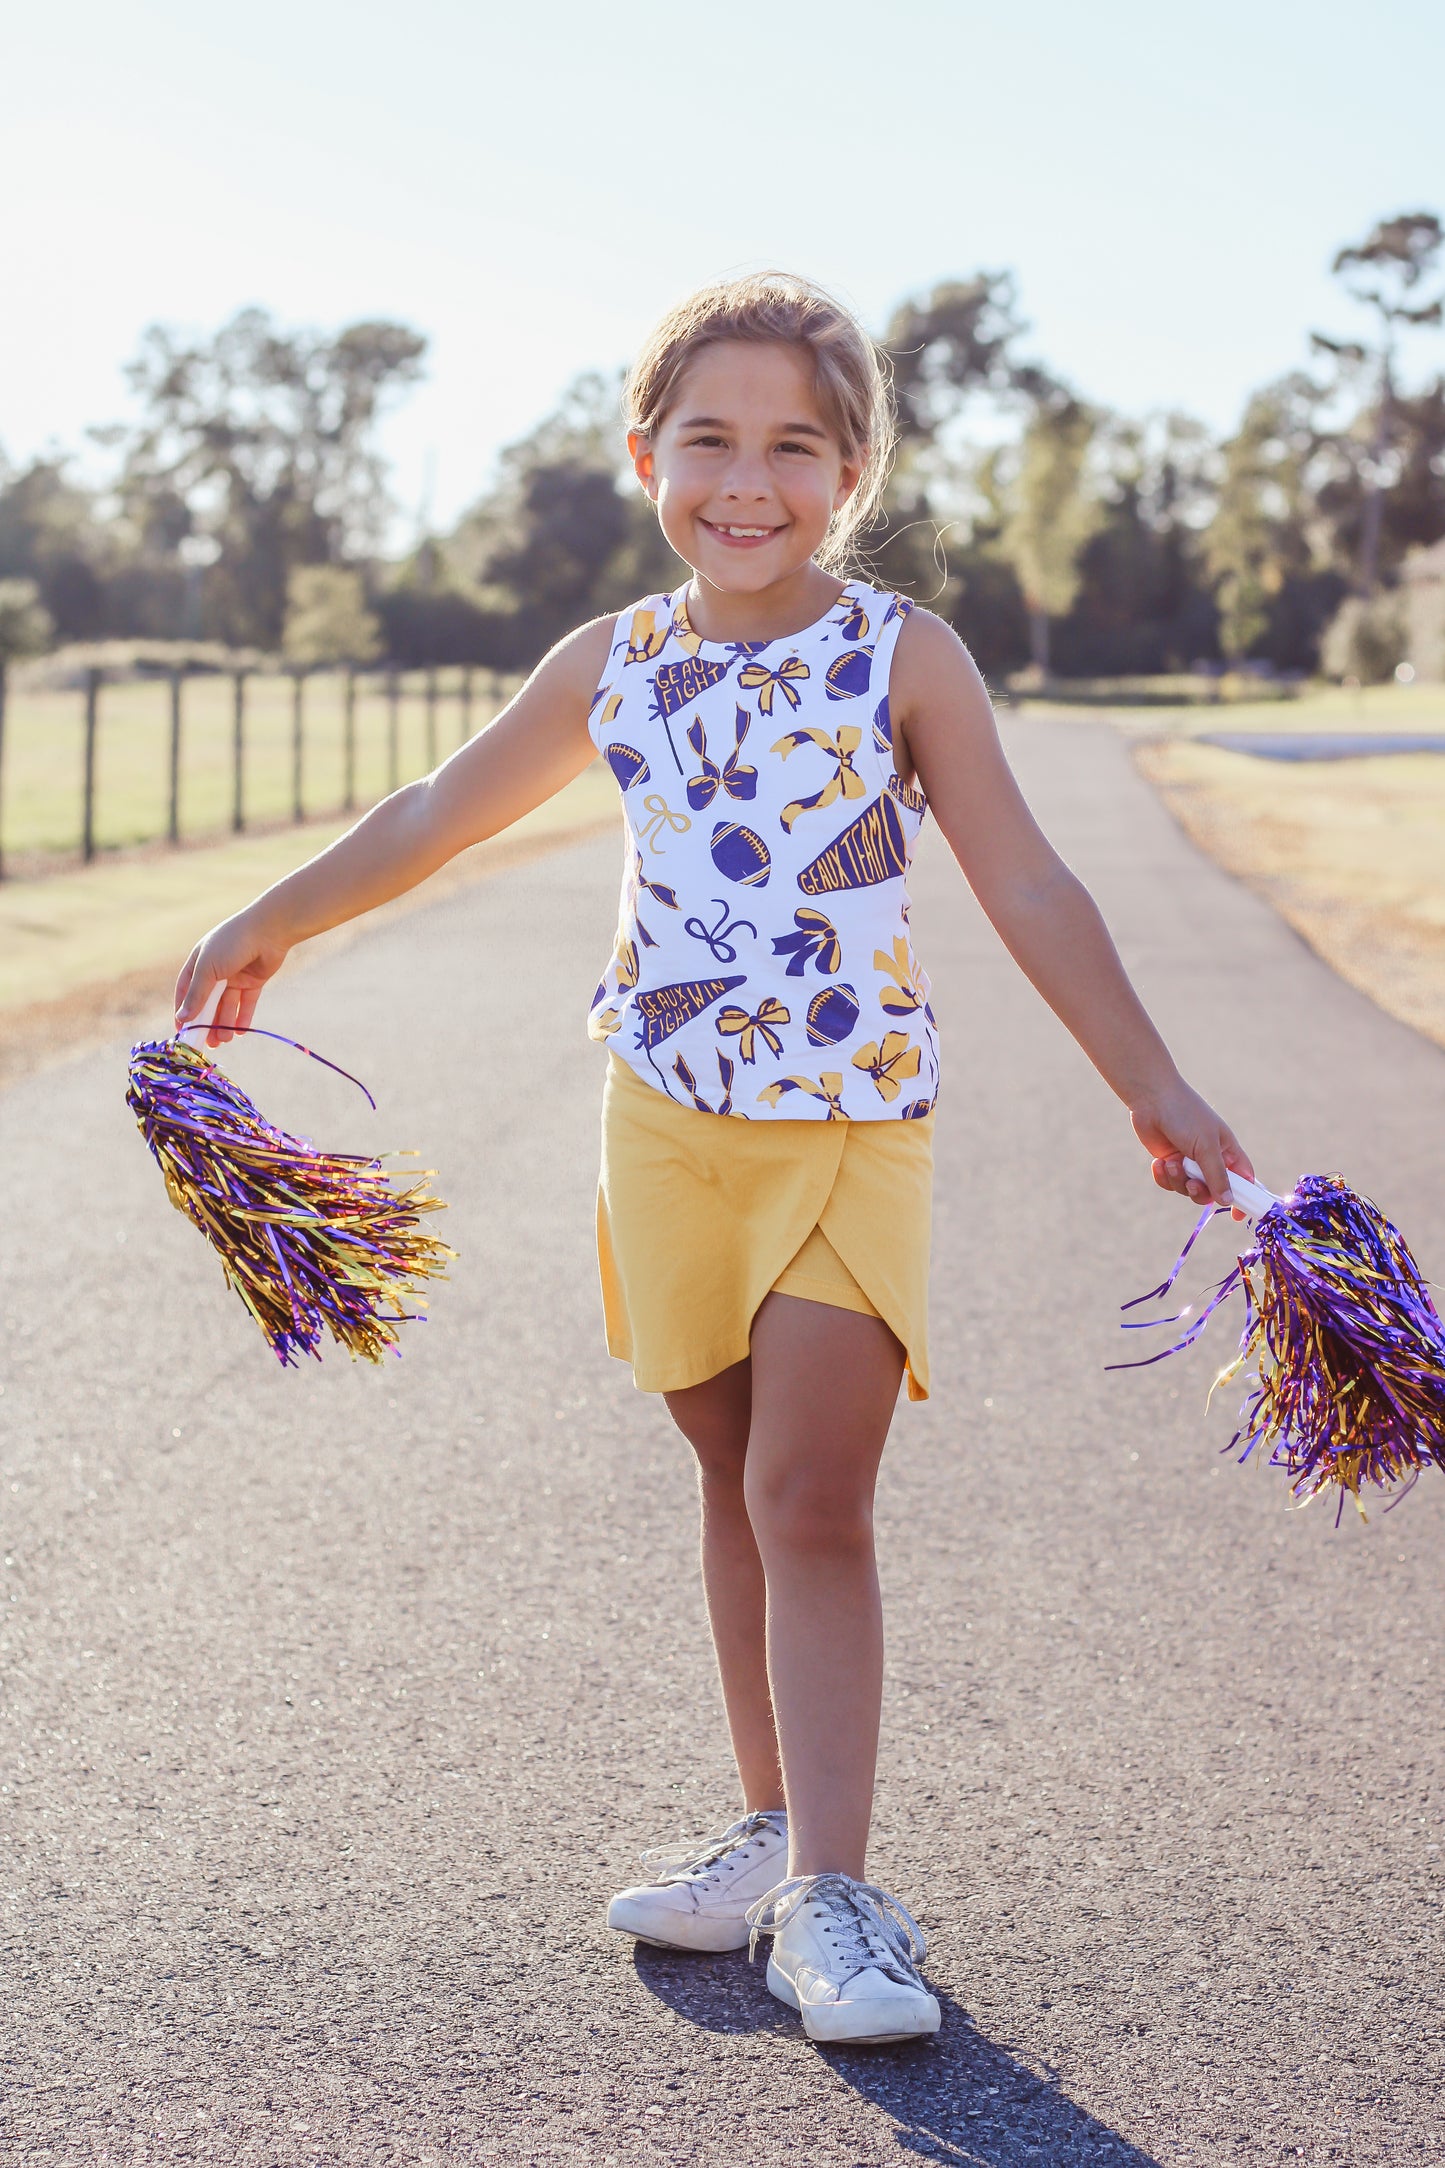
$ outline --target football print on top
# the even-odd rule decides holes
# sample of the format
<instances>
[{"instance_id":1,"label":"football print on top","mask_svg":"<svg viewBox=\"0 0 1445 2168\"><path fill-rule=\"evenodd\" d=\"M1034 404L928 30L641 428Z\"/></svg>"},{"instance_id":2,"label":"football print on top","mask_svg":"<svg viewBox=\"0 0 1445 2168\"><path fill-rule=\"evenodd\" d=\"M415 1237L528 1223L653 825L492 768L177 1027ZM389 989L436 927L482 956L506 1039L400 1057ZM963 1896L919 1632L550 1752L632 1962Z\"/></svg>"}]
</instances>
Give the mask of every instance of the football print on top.
<instances>
[{"instance_id":1,"label":"football print on top","mask_svg":"<svg viewBox=\"0 0 1445 2168\"><path fill-rule=\"evenodd\" d=\"M792 637L763 643L705 642L692 631L683 591L645 599L620 617L588 727L620 790L628 835L617 942L592 1004L589 1028L650 1085L686 1105L745 1119L913 1119L931 1112L938 1090L938 1048L927 979L913 952L908 917L907 869L927 807L922 789L903 786L895 766L887 693L892 653L910 602L851 581L826 616ZM701 1080L719 1080L706 1099Z\"/></svg>"}]
</instances>

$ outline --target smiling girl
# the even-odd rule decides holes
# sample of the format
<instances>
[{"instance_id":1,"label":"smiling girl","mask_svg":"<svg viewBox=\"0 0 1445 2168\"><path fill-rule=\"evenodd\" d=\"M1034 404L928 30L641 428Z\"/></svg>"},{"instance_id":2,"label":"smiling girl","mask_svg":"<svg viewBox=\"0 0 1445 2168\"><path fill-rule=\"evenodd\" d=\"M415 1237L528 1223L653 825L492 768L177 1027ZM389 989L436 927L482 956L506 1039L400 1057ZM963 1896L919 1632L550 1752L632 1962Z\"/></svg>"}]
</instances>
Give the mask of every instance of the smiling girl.
<instances>
[{"instance_id":1,"label":"smiling girl","mask_svg":"<svg viewBox=\"0 0 1445 2168\"><path fill-rule=\"evenodd\" d=\"M882 1624L871 1526L875 1480L899 1389L928 1397L927 1285L938 1040L926 976L912 948L906 879L928 808L1009 951L1124 1103L1160 1186L1205 1197L1181 1172L1189 1154L1225 1202L1228 1169L1252 1171L1230 1130L1181 1076L1132 988L1094 903L1035 825L1003 757L983 681L950 627L904 599L847 576L853 543L877 515L894 439L887 383L872 342L842 307L803 280L768 274L702 290L654 330L629 378L629 451L670 545L692 570L684 587L580 628L548 655L494 724L433 773L389 797L332 847L205 936L180 972L177 1015L193 1017L222 982L212 1045L251 1020L260 990L295 944L393 897L556 793L600 753L618 781L626 830L621 919L589 1028L607 1047L597 1241L609 1346L666 1405L699 1464L704 1584L744 1813L611 1901L612 1927L661 1946L718 1951L770 1936L768 1983L816 2040L882 2044L935 2032L940 2008L918 1973L924 1939L902 1904L864 1877L882 1690Z\"/></svg>"}]
</instances>

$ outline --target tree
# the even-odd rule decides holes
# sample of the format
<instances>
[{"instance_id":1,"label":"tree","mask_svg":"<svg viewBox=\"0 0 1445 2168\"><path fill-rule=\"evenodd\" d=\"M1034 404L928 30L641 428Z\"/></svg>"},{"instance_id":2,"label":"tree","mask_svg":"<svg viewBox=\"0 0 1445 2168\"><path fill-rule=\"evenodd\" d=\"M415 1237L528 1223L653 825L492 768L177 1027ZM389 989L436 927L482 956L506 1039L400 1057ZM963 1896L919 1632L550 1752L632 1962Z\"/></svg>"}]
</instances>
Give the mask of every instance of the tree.
<instances>
[{"instance_id":1,"label":"tree","mask_svg":"<svg viewBox=\"0 0 1445 2168\"><path fill-rule=\"evenodd\" d=\"M1219 612L1219 640L1225 656L1236 663L1256 649L1270 631L1272 614L1290 582L1305 582L1316 569L1314 530L1318 527L1317 494L1321 387L1298 371L1252 395L1238 431L1223 445L1217 509L1204 537L1204 553ZM1335 582L1322 615L1327 617L1339 599L1340 583Z\"/></svg>"},{"instance_id":2,"label":"tree","mask_svg":"<svg viewBox=\"0 0 1445 2168\"><path fill-rule=\"evenodd\" d=\"M968 278L945 281L906 300L893 312L880 342L890 363L899 425L899 451L877 528L862 540L866 571L882 586L905 592L956 625L985 671L1002 672L1022 660L1027 647L1026 619L1013 570L997 546L1001 521L981 480L984 464L968 441L966 418L975 400L1007 405L1043 385L1043 373L1017 362L1013 348L1022 331L1012 274L982 271Z\"/></svg>"},{"instance_id":3,"label":"tree","mask_svg":"<svg viewBox=\"0 0 1445 2168\"><path fill-rule=\"evenodd\" d=\"M1031 662L1045 676L1050 668L1050 621L1069 612L1079 591L1081 552L1100 522L1102 505L1088 485L1088 463L1099 420L1094 410L1069 394L1041 400L1025 430L1010 491L1001 547L1017 574L1029 613Z\"/></svg>"},{"instance_id":4,"label":"tree","mask_svg":"<svg viewBox=\"0 0 1445 2168\"><path fill-rule=\"evenodd\" d=\"M1337 680L1352 678L1361 683L1379 683L1390 679L1407 652L1408 636L1403 597L1393 589L1368 598L1355 595L1347 596L1322 636L1319 661L1324 674Z\"/></svg>"},{"instance_id":5,"label":"tree","mask_svg":"<svg viewBox=\"0 0 1445 2168\"><path fill-rule=\"evenodd\" d=\"M968 280L943 282L924 295L904 301L890 319L881 343L891 362L900 433L905 445L916 438L933 442L970 395L985 390L999 393L1031 388L1036 372L1022 370L1013 357L1013 345L1023 328L1017 313L1015 283L1010 273L980 271Z\"/></svg>"},{"instance_id":6,"label":"tree","mask_svg":"<svg viewBox=\"0 0 1445 2168\"><path fill-rule=\"evenodd\" d=\"M1052 627L1053 666L1064 676L1150 674L1183 668L1215 647L1216 614L1204 574L1200 536L1214 506L1216 453L1212 438L1202 424L1183 414L1163 413L1136 420L1109 416L1100 423L1091 460L1095 467L1099 520L1079 555L1079 588L1068 616Z\"/></svg>"},{"instance_id":7,"label":"tree","mask_svg":"<svg viewBox=\"0 0 1445 2168\"><path fill-rule=\"evenodd\" d=\"M1402 601L1406 638L1406 657L1418 678L1438 684L1445 683L1445 539L1428 548L1416 549L1408 553L1402 566L1399 593Z\"/></svg>"},{"instance_id":8,"label":"tree","mask_svg":"<svg viewBox=\"0 0 1445 2168\"><path fill-rule=\"evenodd\" d=\"M289 574L282 647L293 677L292 730L292 812L296 822L304 818L304 684L308 669L345 664L346 670L344 693L344 801L349 811L355 795L355 679L357 667L376 658L383 646L380 623L367 607L361 574L336 566L295 566Z\"/></svg>"},{"instance_id":9,"label":"tree","mask_svg":"<svg viewBox=\"0 0 1445 2168\"><path fill-rule=\"evenodd\" d=\"M107 629L104 567L114 548L97 524L91 496L68 480L63 460L42 457L20 471L8 471L0 460L0 580L33 580L40 600L61 639L101 638Z\"/></svg>"},{"instance_id":10,"label":"tree","mask_svg":"<svg viewBox=\"0 0 1445 2168\"><path fill-rule=\"evenodd\" d=\"M41 600L38 584L28 579L2 579L0 583L0 695L3 691L5 668L8 662L44 652L51 645L55 626Z\"/></svg>"},{"instance_id":11,"label":"tree","mask_svg":"<svg viewBox=\"0 0 1445 2168\"><path fill-rule=\"evenodd\" d=\"M629 521L621 493L612 475L571 461L536 466L521 479L512 533L488 556L486 580L517 598L517 613L526 625L526 645L540 652L592 612L606 568L627 538Z\"/></svg>"},{"instance_id":12,"label":"tree","mask_svg":"<svg viewBox=\"0 0 1445 2168\"><path fill-rule=\"evenodd\" d=\"M120 495L133 530L155 534L158 518L175 549L194 537L210 541L216 558L205 574L206 615L211 629L229 641L274 647L281 634L289 574L295 566L340 563L380 547L386 508L383 470L373 437L387 397L417 380L427 341L406 326L384 321L356 323L335 335L279 329L266 311L252 308L239 313L209 341L185 341L167 327L152 326L126 374L145 411L136 429L108 433L125 453Z\"/></svg>"},{"instance_id":13,"label":"tree","mask_svg":"<svg viewBox=\"0 0 1445 2168\"><path fill-rule=\"evenodd\" d=\"M1382 494L1381 570L1399 573L1401 560L1413 549L1431 546L1445 534L1445 378L1437 377L1414 394L1396 390L1393 406L1392 487Z\"/></svg>"},{"instance_id":14,"label":"tree","mask_svg":"<svg viewBox=\"0 0 1445 2168\"><path fill-rule=\"evenodd\" d=\"M362 577L358 572L334 566L295 567L289 575L282 647L286 660L298 670L348 665L359 666L375 660L382 650L381 626L367 605Z\"/></svg>"},{"instance_id":15,"label":"tree","mask_svg":"<svg viewBox=\"0 0 1445 2168\"><path fill-rule=\"evenodd\" d=\"M1438 327L1445 316L1445 289L1424 298L1420 289L1438 274L1438 260L1445 238L1439 217L1432 213L1414 211L1380 221L1361 243L1341 248L1331 266L1353 301L1374 311L1380 322L1376 344L1335 339L1321 333L1312 334L1314 349L1335 355L1346 375L1372 376L1371 405L1363 414L1356 461L1364 493L1357 576L1358 592L1368 599L1379 583L1383 499L1390 486L1389 459L1397 429L1396 370L1399 334L1403 327Z\"/></svg>"},{"instance_id":16,"label":"tree","mask_svg":"<svg viewBox=\"0 0 1445 2168\"><path fill-rule=\"evenodd\" d=\"M560 637L588 617L619 609L640 593L671 590L685 577L623 455L617 380L589 372L571 384L558 410L501 455L497 483L460 523L444 550L444 574L490 619L500 652L477 659L526 668Z\"/></svg>"}]
</instances>

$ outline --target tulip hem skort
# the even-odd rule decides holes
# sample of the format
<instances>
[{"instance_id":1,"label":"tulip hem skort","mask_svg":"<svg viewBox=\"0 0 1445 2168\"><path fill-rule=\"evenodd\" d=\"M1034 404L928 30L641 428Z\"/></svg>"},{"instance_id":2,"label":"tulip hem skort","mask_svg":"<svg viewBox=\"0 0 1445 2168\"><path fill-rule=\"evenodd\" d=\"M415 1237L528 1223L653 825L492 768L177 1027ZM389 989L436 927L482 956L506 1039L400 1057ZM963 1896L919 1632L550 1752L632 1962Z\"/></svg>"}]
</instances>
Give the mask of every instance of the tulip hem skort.
<instances>
[{"instance_id":1,"label":"tulip hem skort","mask_svg":"<svg viewBox=\"0 0 1445 2168\"><path fill-rule=\"evenodd\" d=\"M927 1312L934 1117L831 1122L775 1120L755 1123L680 1106L612 1054L604 1087L597 1243L609 1351L632 1364L635 1383L643 1391L668 1392L695 1386L748 1356L753 1319L767 1293L777 1291L883 1319L905 1350L909 1399L928 1398Z\"/></svg>"}]
</instances>

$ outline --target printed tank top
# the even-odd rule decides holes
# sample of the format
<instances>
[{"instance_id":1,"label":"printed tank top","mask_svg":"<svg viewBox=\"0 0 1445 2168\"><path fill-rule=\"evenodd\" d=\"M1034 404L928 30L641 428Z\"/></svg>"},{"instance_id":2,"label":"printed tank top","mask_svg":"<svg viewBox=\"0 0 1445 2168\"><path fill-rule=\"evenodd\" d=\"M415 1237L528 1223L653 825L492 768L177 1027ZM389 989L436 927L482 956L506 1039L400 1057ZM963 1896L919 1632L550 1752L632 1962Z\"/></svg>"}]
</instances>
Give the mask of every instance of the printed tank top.
<instances>
[{"instance_id":1,"label":"printed tank top","mask_svg":"<svg viewBox=\"0 0 1445 2168\"><path fill-rule=\"evenodd\" d=\"M700 1111L753 1119L911 1119L931 1112L939 1083L936 1027L909 933L908 866L927 806L922 790L903 786L894 764L888 695L891 655L911 602L851 581L827 616L789 639L726 644L699 639L687 618L685 592L648 598L621 616L588 726L620 789L627 831L619 928L613 956L593 999L589 1028L653 1087Z\"/></svg>"}]
</instances>

